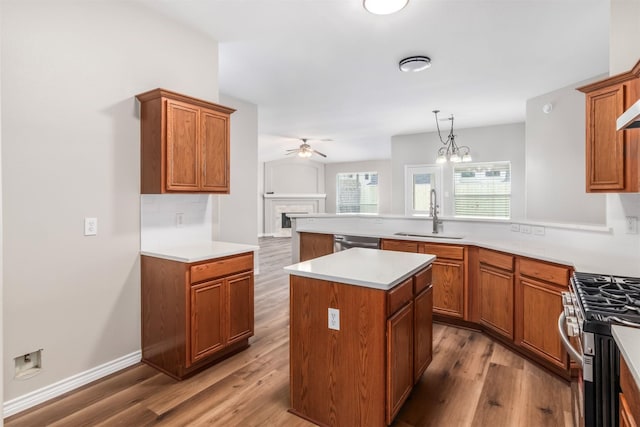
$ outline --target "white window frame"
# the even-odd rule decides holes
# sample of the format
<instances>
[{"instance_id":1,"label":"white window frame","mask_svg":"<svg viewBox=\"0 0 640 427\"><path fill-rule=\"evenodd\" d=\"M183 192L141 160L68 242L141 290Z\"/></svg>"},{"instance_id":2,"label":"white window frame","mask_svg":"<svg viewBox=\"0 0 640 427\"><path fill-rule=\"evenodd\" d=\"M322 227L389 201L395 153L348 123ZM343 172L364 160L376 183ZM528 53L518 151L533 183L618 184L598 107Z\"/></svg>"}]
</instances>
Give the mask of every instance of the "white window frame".
<instances>
[{"instance_id":1,"label":"white window frame","mask_svg":"<svg viewBox=\"0 0 640 427\"><path fill-rule=\"evenodd\" d=\"M336 192L335 209L337 215L378 215L380 208L380 173L377 171L358 171L354 172L336 172L335 187ZM356 175L373 174L377 175L378 182L376 185L377 193L377 197L376 212L339 212L340 188L340 183L339 176L342 175L350 175L348 174Z\"/></svg>"},{"instance_id":2,"label":"white window frame","mask_svg":"<svg viewBox=\"0 0 640 427\"><path fill-rule=\"evenodd\" d=\"M404 181L405 197L405 216L431 216L429 211L414 210L413 205L413 175L418 174L433 174L435 178L436 202L439 207L439 214L442 214L442 193L443 171L442 167L440 165L428 164L421 164L417 165L405 165Z\"/></svg>"},{"instance_id":3,"label":"white window frame","mask_svg":"<svg viewBox=\"0 0 640 427\"><path fill-rule=\"evenodd\" d=\"M513 181L512 182L513 174L510 161L497 161L493 162L463 163L457 163L452 166L452 174L453 200L452 206L454 218L466 218L506 220L511 219L512 206L511 205L512 199ZM475 167L482 168L487 166L500 165L508 165L510 179L509 184L509 192L508 196L509 204L509 216L483 215L460 215L457 210L456 197L457 197L456 180L456 167Z\"/></svg>"}]
</instances>

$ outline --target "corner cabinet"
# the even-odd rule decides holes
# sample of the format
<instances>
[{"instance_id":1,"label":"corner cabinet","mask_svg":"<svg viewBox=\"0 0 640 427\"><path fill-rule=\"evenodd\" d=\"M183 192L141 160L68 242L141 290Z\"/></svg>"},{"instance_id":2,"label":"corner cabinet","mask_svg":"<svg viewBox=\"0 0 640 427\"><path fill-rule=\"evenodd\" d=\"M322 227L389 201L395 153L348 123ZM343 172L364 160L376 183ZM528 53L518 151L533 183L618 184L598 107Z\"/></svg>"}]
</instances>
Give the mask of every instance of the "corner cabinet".
<instances>
[{"instance_id":1,"label":"corner cabinet","mask_svg":"<svg viewBox=\"0 0 640 427\"><path fill-rule=\"evenodd\" d=\"M229 193L230 183L230 115L236 110L162 89L156 89L136 96L141 106L141 193L146 194L181 192Z\"/></svg>"},{"instance_id":2,"label":"corner cabinet","mask_svg":"<svg viewBox=\"0 0 640 427\"><path fill-rule=\"evenodd\" d=\"M616 131L616 120L621 114L640 98L640 61L631 71L621 74L578 88L578 90L586 94L586 192L640 192L640 132L636 129Z\"/></svg>"},{"instance_id":3,"label":"corner cabinet","mask_svg":"<svg viewBox=\"0 0 640 427\"><path fill-rule=\"evenodd\" d=\"M193 263L186 263L148 256L141 256L142 284L142 361L177 379L183 379L209 366L219 360L248 347L248 338L254 334L254 297L253 252Z\"/></svg>"}]
</instances>

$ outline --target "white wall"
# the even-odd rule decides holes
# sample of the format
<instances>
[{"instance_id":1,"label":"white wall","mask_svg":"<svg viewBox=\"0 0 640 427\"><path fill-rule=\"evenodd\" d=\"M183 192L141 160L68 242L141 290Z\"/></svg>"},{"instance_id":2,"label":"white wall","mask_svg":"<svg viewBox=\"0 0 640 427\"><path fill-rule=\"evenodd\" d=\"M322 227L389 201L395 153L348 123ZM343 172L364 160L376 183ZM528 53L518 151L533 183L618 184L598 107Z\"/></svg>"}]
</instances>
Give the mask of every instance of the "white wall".
<instances>
[{"instance_id":1,"label":"white wall","mask_svg":"<svg viewBox=\"0 0 640 427\"><path fill-rule=\"evenodd\" d=\"M585 81L528 100L526 112L526 215L528 220L567 223L606 224L606 196L602 194L585 193L585 95L574 88L589 83ZM545 104L552 104L552 111L547 114L542 111Z\"/></svg>"},{"instance_id":2,"label":"white wall","mask_svg":"<svg viewBox=\"0 0 640 427\"><path fill-rule=\"evenodd\" d=\"M361 172L378 172L379 210L379 214L386 214L391 213L392 168L390 160L374 160L372 161L329 163L325 164L325 172L326 212L331 213L336 213L336 177L338 173Z\"/></svg>"},{"instance_id":3,"label":"white wall","mask_svg":"<svg viewBox=\"0 0 640 427\"><path fill-rule=\"evenodd\" d=\"M258 236L260 237L264 236L265 231L264 214L264 196L263 198L264 190L264 162L258 162L258 181L256 199L257 197L257 218Z\"/></svg>"},{"instance_id":4,"label":"white wall","mask_svg":"<svg viewBox=\"0 0 640 427\"><path fill-rule=\"evenodd\" d=\"M524 218L524 187L525 166L524 137L525 131L523 123L501 125L463 129L454 129L456 136L456 142L460 145L469 146L474 162L511 161L512 177L511 215L514 220ZM404 214L405 208L404 193L404 183L405 165L429 164L434 165L438 150L442 145L436 132L405 135L397 135L392 137L391 145L392 159L392 212L396 214ZM441 194L443 198L441 216L453 216L453 170L449 162L443 166L443 184Z\"/></svg>"},{"instance_id":5,"label":"white wall","mask_svg":"<svg viewBox=\"0 0 640 427\"><path fill-rule=\"evenodd\" d=\"M325 194L324 164L308 159L293 155L284 159L264 163L264 191L279 194Z\"/></svg>"},{"instance_id":6,"label":"white wall","mask_svg":"<svg viewBox=\"0 0 640 427\"><path fill-rule=\"evenodd\" d=\"M609 62L609 67L610 75L618 74L629 70L637 63L640 58L640 0L611 0L610 37Z\"/></svg>"},{"instance_id":7,"label":"white wall","mask_svg":"<svg viewBox=\"0 0 640 427\"><path fill-rule=\"evenodd\" d=\"M4 264L4 397L8 400L140 350L140 271L139 118L134 95L158 87L162 87L212 101L217 101L217 42L131 2L17 1L2 1L1 32L2 140ZM43 372L29 380L13 380L13 357L43 348ZM98 236L83 237L83 217L98 217Z\"/></svg>"},{"instance_id":8,"label":"white wall","mask_svg":"<svg viewBox=\"0 0 640 427\"><path fill-rule=\"evenodd\" d=\"M230 195L218 195L220 229L219 240L249 244L257 244L258 229L255 217L257 210L257 201L256 196L258 181L258 153L258 111L256 105L224 94L220 94L220 104L237 109L231 116L231 158Z\"/></svg>"}]
</instances>

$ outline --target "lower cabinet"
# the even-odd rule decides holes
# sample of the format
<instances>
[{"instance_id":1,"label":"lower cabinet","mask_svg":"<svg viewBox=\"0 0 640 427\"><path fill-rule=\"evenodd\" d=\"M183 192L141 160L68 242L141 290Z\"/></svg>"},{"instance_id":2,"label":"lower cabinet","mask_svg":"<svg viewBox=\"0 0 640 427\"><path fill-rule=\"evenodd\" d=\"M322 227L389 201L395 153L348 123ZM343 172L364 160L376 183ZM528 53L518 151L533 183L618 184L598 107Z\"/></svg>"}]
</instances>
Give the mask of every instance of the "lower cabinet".
<instances>
[{"instance_id":1,"label":"lower cabinet","mask_svg":"<svg viewBox=\"0 0 640 427\"><path fill-rule=\"evenodd\" d=\"M466 319L467 306L466 275L466 251L464 246L387 239L383 239L380 246L384 250L391 250L405 252L416 252L436 255L436 259L432 265L433 269L433 311L437 314L460 319Z\"/></svg>"},{"instance_id":2,"label":"lower cabinet","mask_svg":"<svg viewBox=\"0 0 640 427\"><path fill-rule=\"evenodd\" d=\"M334 252L334 238L333 234L309 233L304 232L299 233L300 261L305 261L322 256L330 254Z\"/></svg>"},{"instance_id":3,"label":"lower cabinet","mask_svg":"<svg viewBox=\"0 0 640 427\"><path fill-rule=\"evenodd\" d=\"M291 275L290 280L291 291L290 306L290 378L291 412L319 425L372 426L390 425L432 359L432 299L431 270L430 266L388 291ZM339 310L339 330L327 329L328 307Z\"/></svg>"},{"instance_id":4,"label":"lower cabinet","mask_svg":"<svg viewBox=\"0 0 640 427\"><path fill-rule=\"evenodd\" d=\"M246 348L254 330L254 301L253 252L193 263L186 263L148 256L141 256L142 274L142 361L177 379L182 379L207 367L226 356Z\"/></svg>"},{"instance_id":5,"label":"lower cabinet","mask_svg":"<svg viewBox=\"0 0 640 427\"><path fill-rule=\"evenodd\" d=\"M497 333L511 340L514 338L514 256L484 249L479 249L479 266L478 283L480 304L479 305L479 315L480 323Z\"/></svg>"},{"instance_id":6,"label":"lower cabinet","mask_svg":"<svg viewBox=\"0 0 640 427\"><path fill-rule=\"evenodd\" d=\"M565 378L569 376L570 361L562 345L557 327L557 319L562 310L561 293L567 290L571 268L567 266L482 248L457 245L394 239L382 239L381 248L387 250L427 253L437 255L432 265L433 301L433 313L439 316L438 320L478 324L488 333L501 339L504 343ZM421 314L417 296L414 302L414 315L416 319ZM413 353L421 354L416 338ZM419 363L414 360L414 367L418 370Z\"/></svg>"},{"instance_id":7,"label":"lower cabinet","mask_svg":"<svg viewBox=\"0 0 640 427\"><path fill-rule=\"evenodd\" d=\"M621 391L619 395L620 402L619 409L619 421L620 427L636 427L640 425L640 397L640 390L631 373L624 357L620 356L620 385Z\"/></svg>"},{"instance_id":8,"label":"lower cabinet","mask_svg":"<svg viewBox=\"0 0 640 427\"><path fill-rule=\"evenodd\" d=\"M563 311L561 292L568 290L569 271L568 267L520 257L519 262L520 273L517 281L516 294L516 320L515 343L526 350L563 371L569 371L569 358L562 345L557 325L558 316Z\"/></svg>"},{"instance_id":9,"label":"lower cabinet","mask_svg":"<svg viewBox=\"0 0 640 427\"><path fill-rule=\"evenodd\" d=\"M414 386L413 356L414 342L413 325L414 315L413 302L409 303L387 320L387 394L386 423L390 425Z\"/></svg>"}]
</instances>

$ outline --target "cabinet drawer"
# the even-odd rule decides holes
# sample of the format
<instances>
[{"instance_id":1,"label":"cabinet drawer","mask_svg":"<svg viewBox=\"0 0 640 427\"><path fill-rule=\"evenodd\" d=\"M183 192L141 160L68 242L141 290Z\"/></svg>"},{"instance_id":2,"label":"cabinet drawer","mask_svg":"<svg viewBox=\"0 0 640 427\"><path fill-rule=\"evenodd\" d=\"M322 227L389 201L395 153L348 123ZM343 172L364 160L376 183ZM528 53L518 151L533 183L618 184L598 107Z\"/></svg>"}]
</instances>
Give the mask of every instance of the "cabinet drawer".
<instances>
[{"instance_id":1,"label":"cabinet drawer","mask_svg":"<svg viewBox=\"0 0 640 427\"><path fill-rule=\"evenodd\" d=\"M484 249L479 249L479 262L502 269L513 272L513 265L514 257L510 255Z\"/></svg>"},{"instance_id":2,"label":"cabinet drawer","mask_svg":"<svg viewBox=\"0 0 640 427\"><path fill-rule=\"evenodd\" d=\"M253 269L253 252L241 255L218 259L217 260L200 264L194 265L190 267L191 279L191 283L196 283L204 280L208 280L213 278L225 276Z\"/></svg>"},{"instance_id":3,"label":"cabinet drawer","mask_svg":"<svg viewBox=\"0 0 640 427\"><path fill-rule=\"evenodd\" d=\"M387 296L387 310L388 316L392 314L413 298L413 277L406 280L400 284L388 291Z\"/></svg>"},{"instance_id":4,"label":"cabinet drawer","mask_svg":"<svg viewBox=\"0 0 640 427\"><path fill-rule=\"evenodd\" d=\"M431 284L432 280L432 267L430 266L425 269L417 273L414 277L414 294L419 294L422 290L427 288Z\"/></svg>"},{"instance_id":5,"label":"cabinet drawer","mask_svg":"<svg viewBox=\"0 0 640 427\"><path fill-rule=\"evenodd\" d=\"M433 244L425 243L421 248L423 253L436 255L437 258L441 258L463 260L464 258L464 247L460 246L444 245Z\"/></svg>"},{"instance_id":6,"label":"cabinet drawer","mask_svg":"<svg viewBox=\"0 0 640 427\"><path fill-rule=\"evenodd\" d=\"M564 287L568 286L569 274L569 268L531 260L522 258L519 262L520 268L520 274L560 285Z\"/></svg>"},{"instance_id":7,"label":"cabinet drawer","mask_svg":"<svg viewBox=\"0 0 640 427\"><path fill-rule=\"evenodd\" d=\"M405 252L409 252L418 253L418 242L414 241L391 240L383 239L381 243L381 248L384 250L388 250Z\"/></svg>"}]
</instances>

